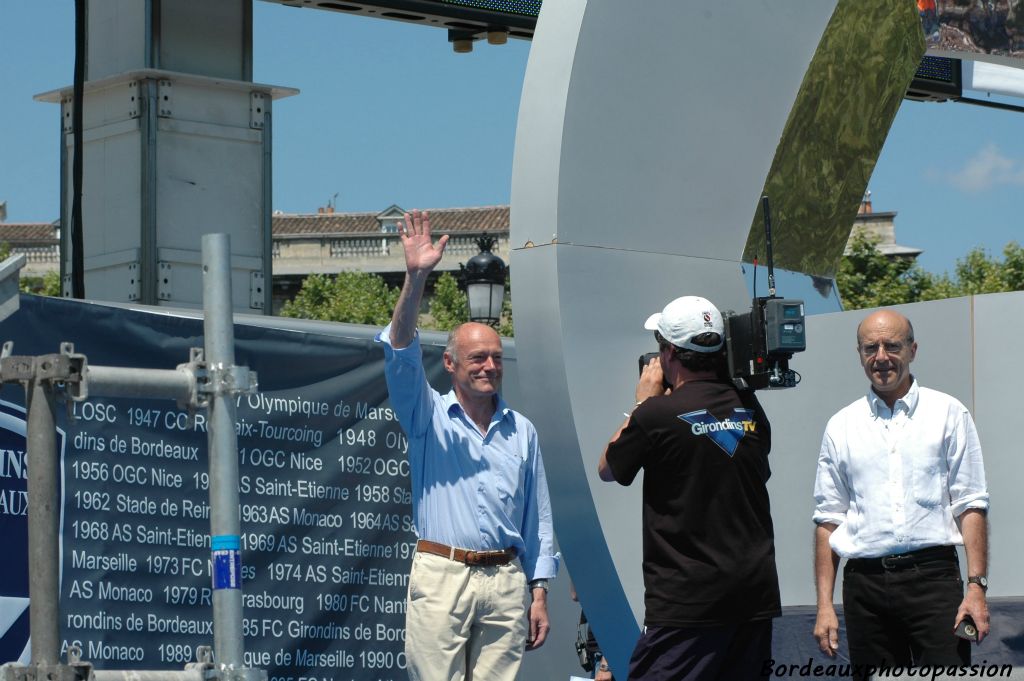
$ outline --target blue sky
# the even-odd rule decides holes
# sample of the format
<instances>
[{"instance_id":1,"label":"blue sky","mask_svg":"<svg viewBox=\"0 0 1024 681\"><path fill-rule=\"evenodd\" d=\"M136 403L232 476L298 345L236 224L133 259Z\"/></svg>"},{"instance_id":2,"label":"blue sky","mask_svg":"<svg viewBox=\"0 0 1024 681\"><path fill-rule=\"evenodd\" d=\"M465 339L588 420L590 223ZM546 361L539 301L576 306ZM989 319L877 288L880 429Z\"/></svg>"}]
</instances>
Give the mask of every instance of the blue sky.
<instances>
[{"instance_id":1,"label":"blue sky","mask_svg":"<svg viewBox=\"0 0 1024 681\"><path fill-rule=\"evenodd\" d=\"M470 55L454 55L443 30L341 14L254 2L254 78L257 82L299 88L302 94L274 102L274 209L289 212L314 212L334 197L339 211L382 210L394 202L407 208L485 205L508 203L517 108L530 43L514 40L503 46L478 45ZM897 211L898 242L926 250L918 261L931 272L951 270L957 258L978 245L997 255L1009 240L1024 240L1024 114L964 105L903 103L870 183L875 211ZM0 5L0 201L8 200L8 222L47 222L59 216L59 106L32 101L34 94L71 85L73 72L73 2L69 0L1 0Z\"/></svg>"}]
</instances>

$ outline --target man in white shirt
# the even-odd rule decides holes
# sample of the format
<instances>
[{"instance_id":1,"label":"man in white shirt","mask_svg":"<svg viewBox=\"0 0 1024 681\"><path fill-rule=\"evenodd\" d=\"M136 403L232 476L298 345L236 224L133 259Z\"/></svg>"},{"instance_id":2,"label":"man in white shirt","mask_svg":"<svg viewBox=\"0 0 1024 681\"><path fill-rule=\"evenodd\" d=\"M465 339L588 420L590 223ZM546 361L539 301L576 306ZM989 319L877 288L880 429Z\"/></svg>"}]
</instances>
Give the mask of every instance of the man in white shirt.
<instances>
[{"instance_id":1,"label":"man in white shirt","mask_svg":"<svg viewBox=\"0 0 1024 681\"><path fill-rule=\"evenodd\" d=\"M859 359L872 386L866 395L839 411L828 422L820 451L815 484L815 566L818 610L813 634L823 652L833 657L838 647L838 621L832 600L839 559L844 557L843 601L852 670L860 679L885 666L961 665L970 663L970 644L954 635L955 628L966 616L972 617L981 640L990 631L987 604L987 492L981 450L974 422L966 407L949 395L919 386L909 369L918 349L909 319L893 310L880 310L863 319L857 333ZM968 582L965 595L956 550L957 543L965 546Z\"/></svg>"}]
</instances>

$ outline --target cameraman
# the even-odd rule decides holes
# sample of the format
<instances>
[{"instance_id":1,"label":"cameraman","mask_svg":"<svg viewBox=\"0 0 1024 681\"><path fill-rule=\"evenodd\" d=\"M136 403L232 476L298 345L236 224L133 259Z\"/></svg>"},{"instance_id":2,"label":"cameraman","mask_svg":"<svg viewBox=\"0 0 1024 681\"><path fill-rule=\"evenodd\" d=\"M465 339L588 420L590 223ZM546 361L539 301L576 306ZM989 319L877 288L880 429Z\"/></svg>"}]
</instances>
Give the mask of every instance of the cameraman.
<instances>
[{"instance_id":1,"label":"cameraman","mask_svg":"<svg viewBox=\"0 0 1024 681\"><path fill-rule=\"evenodd\" d=\"M771 654L772 619L781 613L774 549L774 536L766 483L769 477L770 426L753 392L739 391L727 377L722 314L709 300L694 296L679 297L646 321L645 328L654 331L660 354L643 368L636 390L636 407L608 444L599 462L600 479L629 485L641 469L645 471L643 487L643 568L645 584L645 626L630 661L629 681L757 679Z\"/></svg>"}]
</instances>

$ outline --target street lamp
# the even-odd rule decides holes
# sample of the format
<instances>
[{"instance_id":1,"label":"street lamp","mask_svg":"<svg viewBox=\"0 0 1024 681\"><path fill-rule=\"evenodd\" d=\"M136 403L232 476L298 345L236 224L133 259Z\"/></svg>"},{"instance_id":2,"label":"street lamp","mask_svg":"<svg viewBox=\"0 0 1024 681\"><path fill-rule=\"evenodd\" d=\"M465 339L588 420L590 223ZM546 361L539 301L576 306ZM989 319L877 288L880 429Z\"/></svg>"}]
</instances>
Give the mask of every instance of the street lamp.
<instances>
[{"instance_id":1,"label":"street lamp","mask_svg":"<svg viewBox=\"0 0 1024 681\"><path fill-rule=\"evenodd\" d=\"M476 241L481 252L469 259L465 265L461 265L462 283L467 294L470 320L496 326L500 320L505 291L506 266L503 260L491 252L496 240L492 237L485 235Z\"/></svg>"}]
</instances>

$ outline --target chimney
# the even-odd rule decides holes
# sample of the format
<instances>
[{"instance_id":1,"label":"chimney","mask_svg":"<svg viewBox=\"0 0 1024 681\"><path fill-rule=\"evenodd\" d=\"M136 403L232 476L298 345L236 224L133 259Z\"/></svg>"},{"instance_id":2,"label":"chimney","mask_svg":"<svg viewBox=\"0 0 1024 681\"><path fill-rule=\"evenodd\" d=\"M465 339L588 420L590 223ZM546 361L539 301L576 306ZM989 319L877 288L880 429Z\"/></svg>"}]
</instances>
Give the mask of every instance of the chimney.
<instances>
[{"instance_id":1,"label":"chimney","mask_svg":"<svg viewBox=\"0 0 1024 681\"><path fill-rule=\"evenodd\" d=\"M325 211L326 210L322 207L318 207L318 213L319 215L323 215Z\"/></svg>"},{"instance_id":2,"label":"chimney","mask_svg":"<svg viewBox=\"0 0 1024 681\"><path fill-rule=\"evenodd\" d=\"M862 201L858 210L858 215L867 215L873 212L871 197L871 191L867 190L863 196Z\"/></svg>"}]
</instances>

